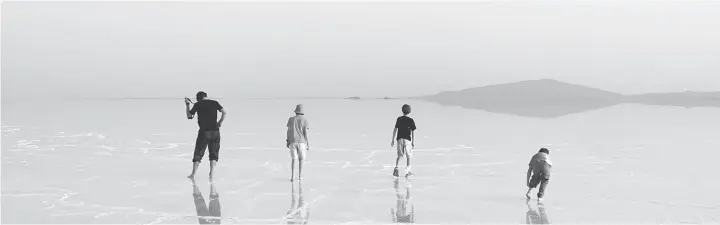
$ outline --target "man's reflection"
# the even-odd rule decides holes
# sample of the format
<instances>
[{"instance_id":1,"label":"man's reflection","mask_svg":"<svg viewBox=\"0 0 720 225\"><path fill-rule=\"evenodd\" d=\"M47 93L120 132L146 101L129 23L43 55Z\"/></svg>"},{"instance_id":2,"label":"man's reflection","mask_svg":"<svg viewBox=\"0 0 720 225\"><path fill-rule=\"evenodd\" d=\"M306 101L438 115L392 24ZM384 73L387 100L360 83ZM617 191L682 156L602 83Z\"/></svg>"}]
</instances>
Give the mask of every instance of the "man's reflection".
<instances>
[{"instance_id":1,"label":"man's reflection","mask_svg":"<svg viewBox=\"0 0 720 225\"><path fill-rule=\"evenodd\" d=\"M396 204L397 204L395 209L391 209L391 213L393 217L393 223L414 223L414 206L411 202L411 198L410 194L411 184L409 180L405 179L405 183L404 188L405 192L404 194L400 191L399 186L399 179L394 179L394 187L396 194L397 199L396 200ZM407 212L409 208L410 212Z\"/></svg>"},{"instance_id":2,"label":"man's reflection","mask_svg":"<svg viewBox=\"0 0 720 225\"><path fill-rule=\"evenodd\" d=\"M192 183L193 187L193 196L197 214L198 216L199 224L221 224L221 208L219 200L219 196L215 188L214 182L210 181L210 199L209 206L206 206L206 203L199 188L194 179L191 178Z\"/></svg>"},{"instance_id":3,"label":"man's reflection","mask_svg":"<svg viewBox=\"0 0 720 225\"><path fill-rule=\"evenodd\" d=\"M530 205L529 199L526 203L528 210L526 214L526 224L550 224L549 222L546 214L544 205L540 202L537 206L538 210L534 210Z\"/></svg>"},{"instance_id":4,"label":"man's reflection","mask_svg":"<svg viewBox=\"0 0 720 225\"><path fill-rule=\"evenodd\" d=\"M304 199L302 189L302 181L299 181L297 185L298 186L297 190L294 182L291 183L292 189L292 197L291 206L287 213L285 217L287 224L307 224L309 217L309 210Z\"/></svg>"}]
</instances>

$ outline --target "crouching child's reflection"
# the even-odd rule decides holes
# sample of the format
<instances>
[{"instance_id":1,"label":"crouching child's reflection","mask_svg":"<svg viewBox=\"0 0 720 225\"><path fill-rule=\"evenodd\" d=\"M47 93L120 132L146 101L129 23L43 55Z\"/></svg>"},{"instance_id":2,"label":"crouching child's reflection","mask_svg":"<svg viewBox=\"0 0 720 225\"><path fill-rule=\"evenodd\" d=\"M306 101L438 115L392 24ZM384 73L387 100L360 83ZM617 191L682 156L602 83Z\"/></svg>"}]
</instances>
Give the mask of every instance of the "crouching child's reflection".
<instances>
[{"instance_id":1,"label":"crouching child's reflection","mask_svg":"<svg viewBox=\"0 0 720 225\"><path fill-rule=\"evenodd\" d=\"M546 214L544 204L540 203L539 202L537 206L538 210L533 209L530 205L529 199L526 203L528 210L526 214L526 224L550 224L550 223Z\"/></svg>"}]
</instances>

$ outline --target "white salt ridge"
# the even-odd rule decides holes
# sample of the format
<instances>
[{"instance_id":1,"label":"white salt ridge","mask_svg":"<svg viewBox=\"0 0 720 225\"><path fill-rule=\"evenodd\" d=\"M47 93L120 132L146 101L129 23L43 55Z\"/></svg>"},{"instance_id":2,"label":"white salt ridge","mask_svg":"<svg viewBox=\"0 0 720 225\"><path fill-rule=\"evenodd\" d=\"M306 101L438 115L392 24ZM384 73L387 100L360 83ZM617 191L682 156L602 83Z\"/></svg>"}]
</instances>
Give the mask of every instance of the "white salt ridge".
<instances>
[{"instance_id":1,"label":"white salt ridge","mask_svg":"<svg viewBox=\"0 0 720 225\"><path fill-rule=\"evenodd\" d=\"M474 148L469 146L463 145L457 145L456 149L472 149Z\"/></svg>"},{"instance_id":2,"label":"white salt ridge","mask_svg":"<svg viewBox=\"0 0 720 225\"><path fill-rule=\"evenodd\" d=\"M238 189L230 191L228 191L225 193L232 195L232 194L236 194L240 192L245 192L254 187L259 185L263 183L263 181L255 181L251 183Z\"/></svg>"},{"instance_id":3,"label":"white salt ridge","mask_svg":"<svg viewBox=\"0 0 720 225\"><path fill-rule=\"evenodd\" d=\"M154 134L149 134L152 136L188 136L188 133L152 133Z\"/></svg>"},{"instance_id":4,"label":"white salt ridge","mask_svg":"<svg viewBox=\"0 0 720 225\"><path fill-rule=\"evenodd\" d=\"M139 148L142 153L145 154L152 150L167 150L175 148L181 145L185 145L186 144L170 143L168 144L160 145L164 147L149 147Z\"/></svg>"},{"instance_id":5,"label":"white salt ridge","mask_svg":"<svg viewBox=\"0 0 720 225\"><path fill-rule=\"evenodd\" d=\"M105 145L98 145L100 146L96 146L96 147L112 151L117 151L118 149L118 148Z\"/></svg>"},{"instance_id":6,"label":"white salt ridge","mask_svg":"<svg viewBox=\"0 0 720 225\"><path fill-rule=\"evenodd\" d=\"M85 133L81 134L63 135L58 135L50 137L51 139L64 138L68 138L87 137L94 137L94 138L102 140L107 139L105 135L98 133ZM58 132L61 134L65 134L65 132Z\"/></svg>"}]
</instances>

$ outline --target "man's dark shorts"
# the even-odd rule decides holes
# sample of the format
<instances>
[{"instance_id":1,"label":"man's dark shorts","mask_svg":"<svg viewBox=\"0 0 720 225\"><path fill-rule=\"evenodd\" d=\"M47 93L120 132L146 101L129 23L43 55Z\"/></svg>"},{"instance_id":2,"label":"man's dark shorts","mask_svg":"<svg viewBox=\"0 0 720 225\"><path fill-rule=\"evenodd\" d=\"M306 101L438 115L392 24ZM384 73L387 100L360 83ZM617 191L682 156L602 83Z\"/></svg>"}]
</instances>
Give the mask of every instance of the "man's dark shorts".
<instances>
[{"instance_id":1,"label":"man's dark shorts","mask_svg":"<svg viewBox=\"0 0 720 225\"><path fill-rule=\"evenodd\" d=\"M218 161L220 145L220 132L216 130L200 130L197 137L196 142L194 153L193 162L200 162L205 154L205 150L208 149L209 155L209 161Z\"/></svg>"}]
</instances>

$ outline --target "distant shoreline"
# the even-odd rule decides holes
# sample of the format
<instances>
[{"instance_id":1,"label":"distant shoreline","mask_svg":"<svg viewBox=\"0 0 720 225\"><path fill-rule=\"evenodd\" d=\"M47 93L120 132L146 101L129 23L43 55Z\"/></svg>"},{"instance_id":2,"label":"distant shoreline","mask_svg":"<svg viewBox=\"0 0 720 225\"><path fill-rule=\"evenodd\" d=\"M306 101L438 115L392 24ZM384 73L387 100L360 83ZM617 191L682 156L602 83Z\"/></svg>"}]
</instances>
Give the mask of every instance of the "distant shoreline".
<instances>
[{"instance_id":1,"label":"distant shoreline","mask_svg":"<svg viewBox=\"0 0 720 225\"><path fill-rule=\"evenodd\" d=\"M429 101L443 104L460 106L492 100L493 104L504 103L523 104L527 103L567 101L571 99L568 103L579 101L584 102L601 101L607 104L635 103L640 104L679 106L720 106L720 91L714 92L698 92L692 91L660 93L653 93L626 95L585 86L567 83L550 79L540 79L500 84L496 84L453 91L446 91L431 95L404 97L362 97L358 96L344 97L218 97L210 99L225 100L237 99L242 100L395 100L400 99ZM181 100L185 97L110 97L108 98L79 98L83 100Z\"/></svg>"},{"instance_id":2,"label":"distant shoreline","mask_svg":"<svg viewBox=\"0 0 720 225\"><path fill-rule=\"evenodd\" d=\"M551 118L572 114L628 103L647 105L684 107L720 107L720 91L714 92L694 92L690 91L682 92L656 93L626 95L581 85L572 84L550 79L541 79L491 85L454 91L446 91L432 95L420 96L411 98L435 103L446 106L457 106L470 109L476 109L491 112L523 116Z\"/></svg>"},{"instance_id":3,"label":"distant shoreline","mask_svg":"<svg viewBox=\"0 0 720 225\"><path fill-rule=\"evenodd\" d=\"M403 98L393 97L233 97L229 98L223 97L219 97L217 98L211 98L209 99L226 100L231 100L235 99L242 100L272 100L295 99L318 100L383 100L406 99L411 99L407 97ZM185 97L153 97L141 98L130 97L128 98L78 98L84 100L183 100Z\"/></svg>"}]
</instances>

